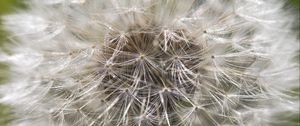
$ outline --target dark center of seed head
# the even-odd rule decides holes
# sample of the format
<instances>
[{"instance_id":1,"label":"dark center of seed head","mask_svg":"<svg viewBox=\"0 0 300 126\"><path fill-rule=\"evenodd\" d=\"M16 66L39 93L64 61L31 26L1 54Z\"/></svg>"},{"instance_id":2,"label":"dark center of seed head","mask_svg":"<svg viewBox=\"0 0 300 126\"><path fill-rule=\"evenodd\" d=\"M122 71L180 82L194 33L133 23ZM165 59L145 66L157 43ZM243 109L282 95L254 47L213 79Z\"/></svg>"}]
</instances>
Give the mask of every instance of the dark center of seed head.
<instances>
[{"instance_id":1,"label":"dark center of seed head","mask_svg":"<svg viewBox=\"0 0 300 126\"><path fill-rule=\"evenodd\" d=\"M145 56L144 54L140 54L139 58L142 60L146 57Z\"/></svg>"}]
</instances>

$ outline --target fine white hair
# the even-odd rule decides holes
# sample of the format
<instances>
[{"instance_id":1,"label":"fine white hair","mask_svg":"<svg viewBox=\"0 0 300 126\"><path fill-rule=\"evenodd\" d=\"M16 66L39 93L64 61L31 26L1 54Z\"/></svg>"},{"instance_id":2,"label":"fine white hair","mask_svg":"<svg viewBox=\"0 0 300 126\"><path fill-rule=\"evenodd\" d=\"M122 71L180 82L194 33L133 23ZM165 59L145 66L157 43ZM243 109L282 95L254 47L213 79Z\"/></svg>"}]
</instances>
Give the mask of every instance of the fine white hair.
<instances>
[{"instance_id":1,"label":"fine white hair","mask_svg":"<svg viewBox=\"0 0 300 126\"><path fill-rule=\"evenodd\" d=\"M283 9L286 4L281 0L30 0L26 3L30 9L2 17L4 26L11 34L10 52L0 54L0 60L9 64L11 73L10 82L0 87L0 102L11 106L16 118L11 125L18 126L187 126L266 126L280 123L286 120L279 120L275 118L276 114L290 111L299 113L299 101L291 95L291 89L299 88L299 66L295 59L298 54L299 46L297 35L293 30L296 18L288 11Z\"/></svg>"}]
</instances>

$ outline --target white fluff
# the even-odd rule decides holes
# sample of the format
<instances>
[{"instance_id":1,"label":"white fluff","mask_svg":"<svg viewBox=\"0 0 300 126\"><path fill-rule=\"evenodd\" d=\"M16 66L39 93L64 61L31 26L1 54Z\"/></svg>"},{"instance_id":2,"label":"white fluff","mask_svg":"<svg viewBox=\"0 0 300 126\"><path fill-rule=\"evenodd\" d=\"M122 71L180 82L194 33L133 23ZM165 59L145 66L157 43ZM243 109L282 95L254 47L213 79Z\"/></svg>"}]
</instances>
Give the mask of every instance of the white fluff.
<instances>
[{"instance_id":1,"label":"white fluff","mask_svg":"<svg viewBox=\"0 0 300 126\"><path fill-rule=\"evenodd\" d=\"M15 113L16 119L12 125L21 126L156 126L234 126L265 126L280 123L280 120L273 118L275 114L290 111L299 112L299 102L286 93L295 88L299 88L299 68L297 63L293 61L299 49L299 44L296 34L291 31L295 18L282 9L285 3L281 0L31 0L27 2L31 9L3 17L5 28L12 33L11 38L16 41L11 49L11 54L0 54L1 61L9 63L12 72L10 82L0 88L1 97L0 102L11 105Z\"/></svg>"}]
</instances>

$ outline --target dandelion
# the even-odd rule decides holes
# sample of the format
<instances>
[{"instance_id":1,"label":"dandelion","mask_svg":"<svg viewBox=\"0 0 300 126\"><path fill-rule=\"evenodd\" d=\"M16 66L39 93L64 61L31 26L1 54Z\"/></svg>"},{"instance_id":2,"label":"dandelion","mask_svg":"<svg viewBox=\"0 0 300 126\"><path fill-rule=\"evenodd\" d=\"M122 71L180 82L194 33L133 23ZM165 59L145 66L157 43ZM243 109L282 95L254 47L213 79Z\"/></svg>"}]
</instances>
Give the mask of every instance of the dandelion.
<instances>
[{"instance_id":1,"label":"dandelion","mask_svg":"<svg viewBox=\"0 0 300 126\"><path fill-rule=\"evenodd\" d=\"M11 81L0 88L1 102L12 106L16 118L12 125L22 126L168 126L266 126L280 122L272 117L277 113L288 111L298 111L298 101L293 101L292 97L286 94L290 89L298 87L299 66L293 60L299 47L296 36L291 29L295 20L288 12L283 11L284 3L274 0L162 0L158 1L152 0L31 0L27 3L31 9L3 17L5 28L13 33L10 37L12 41L10 54L1 54L1 61L9 63L11 70Z\"/></svg>"}]
</instances>

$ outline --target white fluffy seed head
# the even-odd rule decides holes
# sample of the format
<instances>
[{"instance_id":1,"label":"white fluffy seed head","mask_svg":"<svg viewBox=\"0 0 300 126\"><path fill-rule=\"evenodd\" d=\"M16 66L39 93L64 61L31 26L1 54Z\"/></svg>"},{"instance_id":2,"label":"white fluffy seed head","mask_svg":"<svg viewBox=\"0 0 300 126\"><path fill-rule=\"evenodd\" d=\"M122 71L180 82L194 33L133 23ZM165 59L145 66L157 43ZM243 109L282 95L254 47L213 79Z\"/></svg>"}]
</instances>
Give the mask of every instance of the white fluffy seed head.
<instances>
[{"instance_id":1,"label":"white fluffy seed head","mask_svg":"<svg viewBox=\"0 0 300 126\"><path fill-rule=\"evenodd\" d=\"M298 101L293 101L292 97L286 94L290 89L297 88L299 73L298 65L292 61L299 47L296 36L291 30L294 18L283 10L284 2L276 0L121 0L29 0L30 10L3 17L5 27L14 34L10 37L15 41L11 49L12 54L1 54L1 60L10 64L12 73L10 82L0 88L2 96L0 102L12 105L17 118L13 125L22 126L42 125L47 126L132 126L199 126L230 126L235 125L239 126L270 125L276 124L278 120L271 118L277 113L289 111L298 111Z\"/></svg>"}]
</instances>

